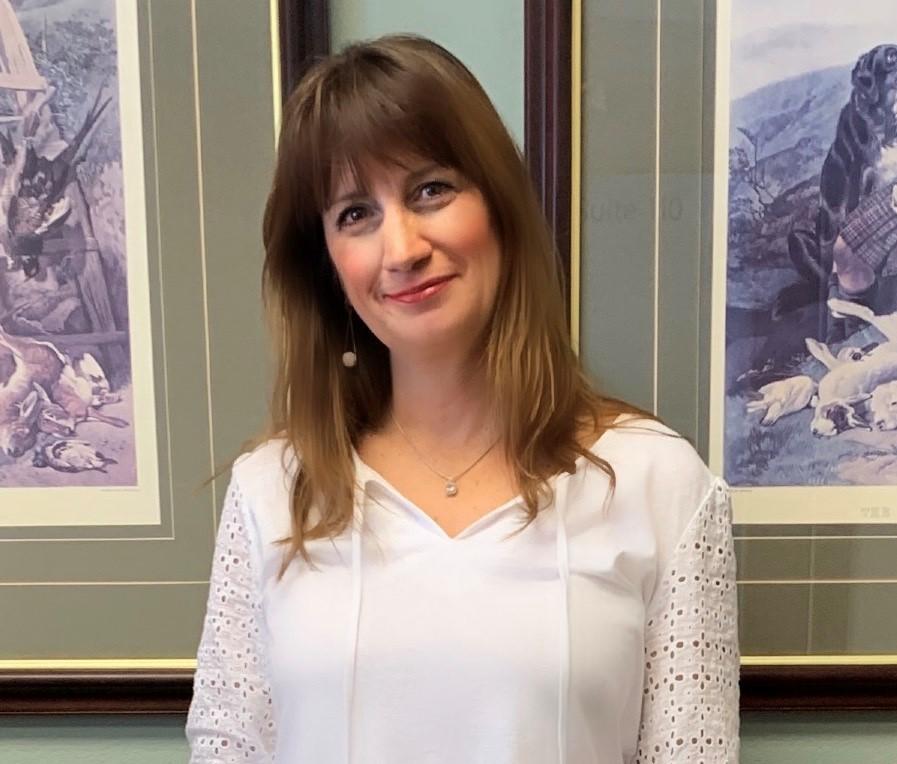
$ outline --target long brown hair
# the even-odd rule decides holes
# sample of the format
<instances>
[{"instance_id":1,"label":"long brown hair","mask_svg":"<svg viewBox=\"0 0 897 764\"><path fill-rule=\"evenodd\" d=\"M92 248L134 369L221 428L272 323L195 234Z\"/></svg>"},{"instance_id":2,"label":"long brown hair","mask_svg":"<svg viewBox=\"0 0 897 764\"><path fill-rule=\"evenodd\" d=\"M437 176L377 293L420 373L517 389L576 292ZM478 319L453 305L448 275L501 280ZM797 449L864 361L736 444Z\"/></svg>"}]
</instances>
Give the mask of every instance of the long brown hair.
<instances>
[{"instance_id":1,"label":"long brown hair","mask_svg":"<svg viewBox=\"0 0 897 764\"><path fill-rule=\"evenodd\" d=\"M361 188L368 188L363 170L367 161L400 164L399 156L422 156L459 171L483 193L502 252L501 276L490 320L477 348L501 426L506 459L513 465L529 524L537 515L540 499L551 491L547 478L561 471L574 472L576 457L584 456L615 479L610 464L587 449L622 411L656 419L652 414L594 391L570 343L555 245L522 156L490 100L470 71L449 51L426 38L403 34L352 44L339 53L314 62L284 105L275 174L264 217L263 296L274 346L276 366L268 427L246 447L277 437L284 437L284 455L300 455L292 495L292 531L288 561L298 553L309 562L305 541L341 533L352 519L354 483L353 448L364 433L378 427L390 408L392 391L389 350L360 320L355 323L358 366L347 369L341 361L349 315L345 296L326 250L321 214L328 207L337 174L347 168Z\"/></svg>"}]
</instances>

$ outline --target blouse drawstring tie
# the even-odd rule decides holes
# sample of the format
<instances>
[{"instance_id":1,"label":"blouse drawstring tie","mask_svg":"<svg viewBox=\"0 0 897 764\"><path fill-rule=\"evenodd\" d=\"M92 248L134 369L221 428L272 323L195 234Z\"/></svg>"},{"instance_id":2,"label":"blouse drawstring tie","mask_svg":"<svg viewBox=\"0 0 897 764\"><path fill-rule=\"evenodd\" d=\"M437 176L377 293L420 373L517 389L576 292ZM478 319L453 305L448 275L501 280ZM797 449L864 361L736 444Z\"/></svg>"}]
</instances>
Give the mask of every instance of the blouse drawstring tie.
<instances>
[{"instance_id":1,"label":"blouse drawstring tie","mask_svg":"<svg viewBox=\"0 0 897 764\"><path fill-rule=\"evenodd\" d=\"M556 529L556 562L559 581L558 594L560 601L558 684L557 738L558 758L559 764L567 764L567 741L566 737L570 662L569 583L568 541L564 509L566 505L568 486L570 475L559 476L555 493Z\"/></svg>"},{"instance_id":2,"label":"blouse drawstring tie","mask_svg":"<svg viewBox=\"0 0 897 764\"><path fill-rule=\"evenodd\" d=\"M358 639L362 600L362 530L365 516L357 493L353 510L354 514L352 526L351 541L351 598L352 616L349 621L348 646L348 658L346 662L345 691L345 736L346 764L351 764L352 752L352 726Z\"/></svg>"}]
</instances>

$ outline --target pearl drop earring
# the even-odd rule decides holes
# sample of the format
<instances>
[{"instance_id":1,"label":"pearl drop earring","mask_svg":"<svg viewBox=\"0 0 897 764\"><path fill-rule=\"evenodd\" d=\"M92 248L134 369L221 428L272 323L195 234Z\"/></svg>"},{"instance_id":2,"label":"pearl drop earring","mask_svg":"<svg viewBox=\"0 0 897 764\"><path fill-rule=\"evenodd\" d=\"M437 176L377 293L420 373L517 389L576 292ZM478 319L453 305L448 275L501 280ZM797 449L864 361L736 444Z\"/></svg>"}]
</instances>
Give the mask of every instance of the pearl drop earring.
<instances>
[{"instance_id":1,"label":"pearl drop earring","mask_svg":"<svg viewBox=\"0 0 897 764\"><path fill-rule=\"evenodd\" d=\"M352 310L351 306L347 304L348 319L347 324L347 341L351 334L352 346L352 350L346 350L342 355L342 362L345 367L350 368L355 367L357 363L357 348L355 343L354 330L352 319Z\"/></svg>"}]
</instances>

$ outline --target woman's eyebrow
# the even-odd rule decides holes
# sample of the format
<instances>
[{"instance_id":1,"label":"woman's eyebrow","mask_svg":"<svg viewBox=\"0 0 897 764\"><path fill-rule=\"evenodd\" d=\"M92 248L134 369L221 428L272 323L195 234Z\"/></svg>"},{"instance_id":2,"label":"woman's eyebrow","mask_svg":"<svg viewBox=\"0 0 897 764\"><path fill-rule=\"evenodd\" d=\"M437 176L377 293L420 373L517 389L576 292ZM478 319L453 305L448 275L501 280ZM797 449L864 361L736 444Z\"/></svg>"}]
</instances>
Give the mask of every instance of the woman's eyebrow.
<instances>
[{"instance_id":1,"label":"woman's eyebrow","mask_svg":"<svg viewBox=\"0 0 897 764\"><path fill-rule=\"evenodd\" d=\"M434 171L446 169L442 165L436 162L432 162L408 174L407 180L414 181Z\"/></svg>"},{"instance_id":2,"label":"woman's eyebrow","mask_svg":"<svg viewBox=\"0 0 897 764\"><path fill-rule=\"evenodd\" d=\"M432 162L409 173L405 182L413 182L422 177L434 171L447 169L437 162ZM343 203L364 198L367 194L358 188L347 192L335 200L327 207L327 212L334 207Z\"/></svg>"},{"instance_id":3,"label":"woman's eyebrow","mask_svg":"<svg viewBox=\"0 0 897 764\"><path fill-rule=\"evenodd\" d=\"M362 199L367 195L362 191L356 189L343 195L328 205L327 210L328 212L337 206L343 203L360 199Z\"/></svg>"}]
</instances>

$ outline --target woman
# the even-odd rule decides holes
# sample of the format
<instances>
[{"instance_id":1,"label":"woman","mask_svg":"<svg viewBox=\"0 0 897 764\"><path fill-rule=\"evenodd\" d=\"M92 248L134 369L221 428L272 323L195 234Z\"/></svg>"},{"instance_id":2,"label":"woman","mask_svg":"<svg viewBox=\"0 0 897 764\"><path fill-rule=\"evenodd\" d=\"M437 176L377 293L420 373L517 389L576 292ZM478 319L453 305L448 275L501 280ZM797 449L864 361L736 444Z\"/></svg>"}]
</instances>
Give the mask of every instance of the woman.
<instances>
[{"instance_id":1,"label":"woman","mask_svg":"<svg viewBox=\"0 0 897 764\"><path fill-rule=\"evenodd\" d=\"M236 461L223 510L188 725L193 761L547 764L599 762L736 761L738 748L736 603L728 491L685 440L650 415L593 392L569 343L553 244L522 158L485 93L464 65L438 45L414 36L390 36L351 47L314 65L286 103L273 188L266 207L264 287L278 358L271 430Z\"/></svg>"}]
</instances>

